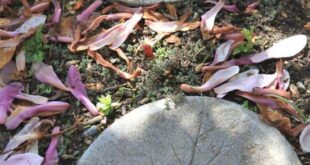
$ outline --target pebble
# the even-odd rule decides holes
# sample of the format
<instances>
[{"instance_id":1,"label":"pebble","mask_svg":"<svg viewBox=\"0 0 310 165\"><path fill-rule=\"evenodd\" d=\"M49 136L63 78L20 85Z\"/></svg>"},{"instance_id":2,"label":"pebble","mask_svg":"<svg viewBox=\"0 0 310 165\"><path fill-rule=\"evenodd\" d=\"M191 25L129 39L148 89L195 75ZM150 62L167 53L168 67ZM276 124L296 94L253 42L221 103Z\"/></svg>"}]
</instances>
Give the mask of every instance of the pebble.
<instances>
[{"instance_id":1,"label":"pebble","mask_svg":"<svg viewBox=\"0 0 310 165\"><path fill-rule=\"evenodd\" d=\"M302 90L306 90L306 89L305 85L301 82L297 82L296 85L298 88L298 89Z\"/></svg>"},{"instance_id":2,"label":"pebble","mask_svg":"<svg viewBox=\"0 0 310 165\"><path fill-rule=\"evenodd\" d=\"M93 125L91 127L86 130L83 134L84 137L88 137L93 136L97 134L98 134L99 131L98 130L97 126Z\"/></svg>"}]
</instances>

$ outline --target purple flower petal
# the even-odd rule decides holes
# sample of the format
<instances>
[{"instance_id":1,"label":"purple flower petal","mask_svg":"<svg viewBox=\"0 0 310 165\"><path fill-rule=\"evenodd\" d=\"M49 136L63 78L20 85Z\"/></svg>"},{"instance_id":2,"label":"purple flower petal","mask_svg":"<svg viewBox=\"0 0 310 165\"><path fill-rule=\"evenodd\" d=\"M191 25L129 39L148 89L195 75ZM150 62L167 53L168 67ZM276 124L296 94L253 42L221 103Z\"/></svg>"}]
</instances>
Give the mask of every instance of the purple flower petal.
<instances>
[{"instance_id":1,"label":"purple flower petal","mask_svg":"<svg viewBox=\"0 0 310 165\"><path fill-rule=\"evenodd\" d=\"M237 92L234 93L237 95L243 97L254 102L258 104L262 104L268 106L273 109L277 109L280 108L277 103L276 101L271 98L264 96L262 96L254 95L250 93L237 91Z\"/></svg>"},{"instance_id":2,"label":"purple flower petal","mask_svg":"<svg viewBox=\"0 0 310 165\"><path fill-rule=\"evenodd\" d=\"M229 92L236 90L238 90L246 92L252 92L254 88L259 87L259 88L263 88L270 85L271 83L275 81L276 77L276 74L255 74L245 78L236 79L232 81L230 81L220 86L215 88L214 90L218 97L222 97L228 93Z\"/></svg>"},{"instance_id":3,"label":"purple flower petal","mask_svg":"<svg viewBox=\"0 0 310 165\"><path fill-rule=\"evenodd\" d=\"M57 147L59 139L59 137L57 136L53 136L48 148L45 154L45 158L44 165L57 165L59 160L58 155ZM55 127L52 132L52 134L55 134L60 132L60 127Z\"/></svg>"},{"instance_id":4,"label":"purple flower petal","mask_svg":"<svg viewBox=\"0 0 310 165\"><path fill-rule=\"evenodd\" d=\"M69 89L63 84L54 71L52 66L50 65L48 65L42 62L37 62L39 63L35 63L32 65L32 69L34 72L36 77L40 82L45 83L60 89L65 91L69 91Z\"/></svg>"},{"instance_id":5,"label":"purple flower petal","mask_svg":"<svg viewBox=\"0 0 310 165\"><path fill-rule=\"evenodd\" d=\"M221 9L224 5L224 2L221 0L216 4L216 5L207 12L201 16L201 31L203 32L208 31L208 32L212 31L214 24L216 16Z\"/></svg>"},{"instance_id":6,"label":"purple flower petal","mask_svg":"<svg viewBox=\"0 0 310 165\"><path fill-rule=\"evenodd\" d=\"M48 102L48 98L42 96L34 95L33 95L22 93L19 94L14 97L17 99L19 99L29 101L35 104L43 104Z\"/></svg>"},{"instance_id":7,"label":"purple flower petal","mask_svg":"<svg viewBox=\"0 0 310 165\"><path fill-rule=\"evenodd\" d=\"M0 154L0 159L1 159L5 160L13 151L13 150L26 141L26 139L17 139L17 137L25 135L32 132L34 127L39 123L39 119L38 117L34 117L25 125L21 131L20 131L12 138L10 140L6 146L3 152L6 153L1 155Z\"/></svg>"},{"instance_id":8,"label":"purple flower petal","mask_svg":"<svg viewBox=\"0 0 310 165\"><path fill-rule=\"evenodd\" d=\"M301 147L303 151L303 152L308 153L310 152L310 124L308 124L303 130L299 138L299 142Z\"/></svg>"},{"instance_id":9,"label":"purple flower petal","mask_svg":"<svg viewBox=\"0 0 310 165\"><path fill-rule=\"evenodd\" d=\"M114 27L110 28L114 30L110 31L107 32L109 32L107 35L100 39L94 42L89 45L89 49L93 51L97 50L105 46L109 46L110 48L115 50L116 49L127 39L129 35L133 30L137 23L142 19L143 15L142 9L140 10L138 10L131 18L121 25L117 25L116 24L117 28Z\"/></svg>"},{"instance_id":10,"label":"purple flower petal","mask_svg":"<svg viewBox=\"0 0 310 165\"><path fill-rule=\"evenodd\" d=\"M32 153L24 153L22 154L18 154L13 156L9 158L8 159L8 160L1 162L1 159L0 162L3 165L41 165L44 159L40 155Z\"/></svg>"},{"instance_id":11,"label":"purple flower petal","mask_svg":"<svg viewBox=\"0 0 310 165\"><path fill-rule=\"evenodd\" d=\"M79 15L77 17L77 21L82 22L86 21L90 16L103 2L102 0L97 0L95 1L86 9Z\"/></svg>"},{"instance_id":12,"label":"purple flower petal","mask_svg":"<svg viewBox=\"0 0 310 165\"><path fill-rule=\"evenodd\" d=\"M214 73L206 83L201 86L197 87L191 86L186 84L182 84L180 88L184 91L190 93L195 93L204 92L208 91L212 89L218 85L224 82L230 78L235 75L239 72L239 67L237 66L233 66L226 69L220 70Z\"/></svg>"},{"instance_id":13,"label":"purple flower petal","mask_svg":"<svg viewBox=\"0 0 310 165\"><path fill-rule=\"evenodd\" d=\"M234 4L232 5L224 5L223 8L224 9L230 12L236 13L234 12L239 12L239 11L238 7ZM210 0L209 0L205 2L207 3L211 3L216 5L218 2Z\"/></svg>"},{"instance_id":14,"label":"purple flower petal","mask_svg":"<svg viewBox=\"0 0 310 165\"><path fill-rule=\"evenodd\" d=\"M10 83L10 84L1 89L0 90L0 124L4 124L6 121L7 117L7 113L10 112L10 107L15 98L14 97L19 94L21 93L21 92L24 88L22 84L18 83Z\"/></svg>"},{"instance_id":15,"label":"purple flower petal","mask_svg":"<svg viewBox=\"0 0 310 165\"><path fill-rule=\"evenodd\" d=\"M10 130L17 128L21 122L28 118L32 117L38 113L48 112L51 113L58 113L67 110L70 106L71 105L65 102L57 101L52 101L47 103L27 108L19 112L12 113L8 118L5 124L5 125L9 131Z\"/></svg>"},{"instance_id":16,"label":"purple flower petal","mask_svg":"<svg viewBox=\"0 0 310 165\"><path fill-rule=\"evenodd\" d=\"M214 59L211 65L215 65L221 62L223 62L227 59L229 54L231 50L231 48L232 44L236 41L230 40L227 41L223 43L217 48Z\"/></svg>"},{"instance_id":17,"label":"purple flower petal","mask_svg":"<svg viewBox=\"0 0 310 165\"><path fill-rule=\"evenodd\" d=\"M22 33L26 33L31 29L36 28L41 25L45 23L46 17L46 15L41 15L41 14L39 15L34 15L28 19L25 23L15 30L15 32Z\"/></svg>"},{"instance_id":18,"label":"purple flower petal","mask_svg":"<svg viewBox=\"0 0 310 165\"><path fill-rule=\"evenodd\" d=\"M286 58L292 57L299 53L299 52L303 50L307 43L307 37L304 35L295 35L282 40L281 40L273 45L273 46L262 52L253 55L247 56L242 57L238 59L233 59L229 61L222 65L216 66L204 66L201 71L212 70L216 70L225 68L229 67L233 65L243 65L257 63L263 62L263 61L271 59Z\"/></svg>"},{"instance_id":19,"label":"purple flower petal","mask_svg":"<svg viewBox=\"0 0 310 165\"><path fill-rule=\"evenodd\" d=\"M59 23L61 15L61 10L62 12L60 5L59 0L52 0L52 2L54 6L54 14L52 18L52 23Z\"/></svg>"},{"instance_id":20,"label":"purple flower petal","mask_svg":"<svg viewBox=\"0 0 310 165\"><path fill-rule=\"evenodd\" d=\"M69 69L66 82L67 86L69 87L71 92L74 97L80 101L81 101L81 103L85 105L85 107L89 110L92 115L98 115L99 113L97 109L94 104L90 101L87 95L87 90L86 92L85 86L82 82L81 76L79 72L76 67L72 65Z\"/></svg>"}]
</instances>

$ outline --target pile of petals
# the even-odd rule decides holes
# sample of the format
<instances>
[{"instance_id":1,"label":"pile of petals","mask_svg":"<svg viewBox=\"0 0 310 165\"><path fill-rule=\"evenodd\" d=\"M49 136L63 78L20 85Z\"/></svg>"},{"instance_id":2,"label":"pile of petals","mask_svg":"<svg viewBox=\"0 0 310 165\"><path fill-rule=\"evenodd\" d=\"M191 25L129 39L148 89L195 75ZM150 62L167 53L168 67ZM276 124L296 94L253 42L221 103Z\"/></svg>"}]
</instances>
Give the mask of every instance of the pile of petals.
<instances>
[{"instance_id":1,"label":"pile of petals","mask_svg":"<svg viewBox=\"0 0 310 165\"><path fill-rule=\"evenodd\" d=\"M5 148L3 152L0 156L0 164L7 165L20 164L20 165L24 164L39 165L43 164L50 165L54 165L58 164L58 155L57 148L60 130L59 126L54 127L54 123L50 120L46 119L40 121L39 117L33 117L8 143ZM47 150L44 157L40 156L38 150L38 141L43 135L47 134L50 128L53 128L51 136L52 136L51 141Z\"/></svg>"}]
</instances>

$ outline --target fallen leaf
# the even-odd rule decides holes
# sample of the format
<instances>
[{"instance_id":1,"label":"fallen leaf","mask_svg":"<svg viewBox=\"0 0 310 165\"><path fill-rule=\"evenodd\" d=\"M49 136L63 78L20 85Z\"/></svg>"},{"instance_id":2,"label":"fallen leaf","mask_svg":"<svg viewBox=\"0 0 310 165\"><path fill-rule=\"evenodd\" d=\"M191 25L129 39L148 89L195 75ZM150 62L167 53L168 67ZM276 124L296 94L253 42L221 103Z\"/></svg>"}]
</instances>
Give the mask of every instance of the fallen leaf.
<instances>
[{"instance_id":1,"label":"fallen leaf","mask_svg":"<svg viewBox=\"0 0 310 165\"><path fill-rule=\"evenodd\" d=\"M176 18L177 18L177 11L174 5L169 3L166 3L165 5L170 15Z\"/></svg>"},{"instance_id":2,"label":"fallen leaf","mask_svg":"<svg viewBox=\"0 0 310 165\"><path fill-rule=\"evenodd\" d=\"M304 124L300 124L298 125L294 128L292 128L292 125L290 119L281 114L277 111L273 110L267 106L266 106L258 104L257 105L260 111L260 115L263 120L273 126L277 128L282 132L292 137L296 137L304 128L305 126Z\"/></svg>"},{"instance_id":3,"label":"fallen leaf","mask_svg":"<svg viewBox=\"0 0 310 165\"><path fill-rule=\"evenodd\" d=\"M172 35L174 34L171 35L165 39L166 41L167 42L173 44L175 44L177 46L181 44L181 39L176 35Z\"/></svg>"},{"instance_id":4,"label":"fallen leaf","mask_svg":"<svg viewBox=\"0 0 310 165\"><path fill-rule=\"evenodd\" d=\"M310 22L309 22L305 24L304 27L305 29L310 31Z\"/></svg>"},{"instance_id":5,"label":"fallen leaf","mask_svg":"<svg viewBox=\"0 0 310 165\"><path fill-rule=\"evenodd\" d=\"M59 161L57 147L59 140L59 136L53 136L46 152L45 155L44 165L57 165ZM54 130L53 128L52 134L56 134L60 132L60 127L54 127Z\"/></svg>"},{"instance_id":6,"label":"fallen leaf","mask_svg":"<svg viewBox=\"0 0 310 165\"><path fill-rule=\"evenodd\" d=\"M13 57L14 56L17 45L21 42L20 41L18 38L12 38L14 39L5 40L1 40L0 43L0 69L2 69L5 65L9 63Z\"/></svg>"}]
</instances>

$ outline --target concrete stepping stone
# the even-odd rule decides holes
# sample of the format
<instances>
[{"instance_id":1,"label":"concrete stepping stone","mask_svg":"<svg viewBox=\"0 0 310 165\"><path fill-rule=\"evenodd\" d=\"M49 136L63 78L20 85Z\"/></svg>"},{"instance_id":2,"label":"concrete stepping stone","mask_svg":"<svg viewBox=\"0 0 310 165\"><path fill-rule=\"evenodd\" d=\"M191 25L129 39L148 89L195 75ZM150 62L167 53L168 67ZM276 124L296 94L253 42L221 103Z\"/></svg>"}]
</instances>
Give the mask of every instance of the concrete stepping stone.
<instances>
[{"instance_id":1,"label":"concrete stepping stone","mask_svg":"<svg viewBox=\"0 0 310 165\"><path fill-rule=\"evenodd\" d=\"M187 97L182 105L175 106L171 101L168 109L168 100L162 100L144 105L132 111L116 121L99 136L84 153L78 163L80 165L139 165L152 164L156 165L191 164L204 165L208 164L219 165L229 164L230 165L248 164L255 165L263 165L267 164L278 165L296 165L301 164L296 154L290 145L278 130L262 122L256 114L234 103L214 98L204 97Z\"/></svg>"},{"instance_id":2,"label":"concrete stepping stone","mask_svg":"<svg viewBox=\"0 0 310 165\"><path fill-rule=\"evenodd\" d=\"M141 5L149 5L158 3L163 2L174 2L183 1L181 0L111 0L109 1L116 2L121 2L131 5L136 5L134 6Z\"/></svg>"}]
</instances>

